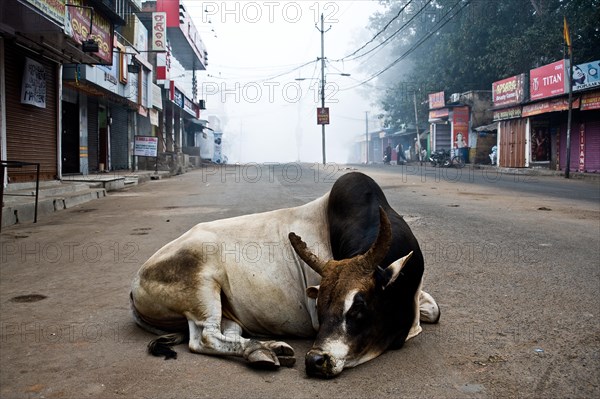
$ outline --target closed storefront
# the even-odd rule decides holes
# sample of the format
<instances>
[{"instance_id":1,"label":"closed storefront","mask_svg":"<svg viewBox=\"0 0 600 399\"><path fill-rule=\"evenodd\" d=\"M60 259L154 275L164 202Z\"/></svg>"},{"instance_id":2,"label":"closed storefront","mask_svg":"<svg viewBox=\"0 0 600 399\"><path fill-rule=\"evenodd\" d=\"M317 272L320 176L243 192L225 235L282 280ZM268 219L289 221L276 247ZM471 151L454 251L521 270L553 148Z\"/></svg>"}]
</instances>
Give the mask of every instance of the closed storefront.
<instances>
[{"instance_id":1,"label":"closed storefront","mask_svg":"<svg viewBox=\"0 0 600 399\"><path fill-rule=\"evenodd\" d=\"M570 143L570 171L577 172L600 172L600 110L595 110L591 111L584 111L574 112L574 116L571 128ZM565 171L567 159L567 125L563 122L561 129L558 152L560 169Z\"/></svg>"},{"instance_id":2,"label":"closed storefront","mask_svg":"<svg viewBox=\"0 0 600 399\"><path fill-rule=\"evenodd\" d=\"M512 119L512 120L499 121L499 155L498 165L501 167L510 167L519 168L526 167L525 151L526 139L526 129L527 119Z\"/></svg>"},{"instance_id":3,"label":"closed storefront","mask_svg":"<svg viewBox=\"0 0 600 399\"><path fill-rule=\"evenodd\" d=\"M128 169L129 165L128 155L129 149L129 122L128 117L129 113L128 109L122 106L113 104L110 108L110 115L112 120L112 124L110 127L110 166L111 170L121 170Z\"/></svg>"},{"instance_id":4,"label":"closed storefront","mask_svg":"<svg viewBox=\"0 0 600 399\"><path fill-rule=\"evenodd\" d=\"M87 147L88 169L89 172L97 172L99 169L99 127L98 102L96 98L90 97L88 100L88 143Z\"/></svg>"},{"instance_id":5,"label":"closed storefront","mask_svg":"<svg viewBox=\"0 0 600 399\"><path fill-rule=\"evenodd\" d=\"M451 142L451 124L434 124L435 138L433 146L433 151L442 149L447 150L452 147Z\"/></svg>"},{"instance_id":6,"label":"closed storefront","mask_svg":"<svg viewBox=\"0 0 600 399\"><path fill-rule=\"evenodd\" d=\"M57 111L58 107L57 88L58 64L22 48L11 41L4 40L4 73L6 104L6 156L8 161L40 162L40 179L44 180L57 179L58 175L57 146L57 134L58 130ZM35 179L35 168L29 168L11 169L8 170L9 182L31 181Z\"/></svg>"}]
</instances>

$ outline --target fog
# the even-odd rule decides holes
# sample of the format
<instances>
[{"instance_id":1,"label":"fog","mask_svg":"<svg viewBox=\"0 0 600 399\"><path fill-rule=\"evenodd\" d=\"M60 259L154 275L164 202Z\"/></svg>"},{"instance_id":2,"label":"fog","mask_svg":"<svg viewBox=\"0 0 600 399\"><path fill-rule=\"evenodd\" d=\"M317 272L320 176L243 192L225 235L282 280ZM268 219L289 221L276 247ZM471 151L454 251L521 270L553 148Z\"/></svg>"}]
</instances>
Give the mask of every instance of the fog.
<instances>
[{"instance_id":1,"label":"fog","mask_svg":"<svg viewBox=\"0 0 600 399\"><path fill-rule=\"evenodd\" d=\"M321 51L321 34L315 26L323 12L325 19L325 38L326 78L326 105L330 110L330 124L326 126L326 157L328 162L346 163L357 138L365 133L365 112L369 112L369 130L377 129L379 125L376 115L381 112L376 105L377 95L370 85L358 85L368 77L368 65L352 62L333 62L355 51L373 36L368 29L369 17L380 7L377 1L242 1L213 2L186 0L185 4L206 46L208 53L208 69L199 74L198 97L206 100L207 110L202 111L201 118L206 120L210 114L220 117L224 143L224 152L230 162L322 162L321 126L317 125L316 108L320 106L319 88L321 73L320 55ZM349 78L339 73L350 73Z\"/></svg>"}]
</instances>

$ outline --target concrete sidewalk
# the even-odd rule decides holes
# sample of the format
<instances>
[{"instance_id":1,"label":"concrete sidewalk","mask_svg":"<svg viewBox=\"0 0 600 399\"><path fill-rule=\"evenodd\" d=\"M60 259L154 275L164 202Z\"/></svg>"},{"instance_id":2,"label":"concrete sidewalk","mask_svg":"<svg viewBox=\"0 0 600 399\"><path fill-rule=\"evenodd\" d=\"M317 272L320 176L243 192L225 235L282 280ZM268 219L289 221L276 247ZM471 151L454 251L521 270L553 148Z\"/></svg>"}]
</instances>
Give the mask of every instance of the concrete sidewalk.
<instances>
[{"instance_id":1,"label":"concrete sidewalk","mask_svg":"<svg viewBox=\"0 0 600 399\"><path fill-rule=\"evenodd\" d=\"M61 210L68 209L89 201L105 197L108 192L120 190L152 180L156 180L172 176L169 171L139 171L135 172L127 171L114 171L114 172L90 174L86 175L69 175L60 180L40 182L36 211L35 182L9 184L5 189L2 201L2 210L0 227L5 227L20 223L33 222L45 216Z\"/></svg>"},{"instance_id":2,"label":"concrete sidewalk","mask_svg":"<svg viewBox=\"0 0 600 399\"><path fill-rule=\"evenodd\" d=\"M487 164L475 164L467 163L463 168L471 168L477 170L488 170L507 175L547 176L562 177L564 178L566 172L562 171L551 170L547 168L538 167L522 168L508 168ZM570 179L579 180L600 181L600 173L587 173L574 171L570 171ZM420 161L410 161L400 165L393 164L389 165L386 165L382 163L374 163L367 165L370 167L378 167L385 168L403 166L420 166ZM430 166L430 163L424 161L422 166ZM364 166L364 164L348 164L351 166Z\"/></svg>"}]
</instances>

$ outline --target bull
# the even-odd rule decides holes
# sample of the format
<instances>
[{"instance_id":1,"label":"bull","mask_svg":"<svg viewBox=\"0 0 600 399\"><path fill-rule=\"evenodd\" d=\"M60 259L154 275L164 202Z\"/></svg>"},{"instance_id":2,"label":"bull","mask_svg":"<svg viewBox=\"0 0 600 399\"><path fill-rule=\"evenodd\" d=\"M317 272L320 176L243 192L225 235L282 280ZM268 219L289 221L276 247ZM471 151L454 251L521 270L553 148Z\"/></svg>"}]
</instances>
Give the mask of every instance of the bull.
<instances>
[{"instance_id":1,"label":"bull","mask_svg":"<svg viewBox=\"0 0 600 399\"><path fill-rule=\"evenodd\" d=\"M307 375L329 378L339 375L343 369L356 366L376 357L388 349L399 348L408 340L422 332L421 322L436 323L440 316L439 307L433 298L421 289L424 266L424 260L417 241L406 222L391 208L377 182L362 173L352 172L339 177L328 194L301 206L198 224L180 237L165 245L144 263L133 280L130 301L135 321L142 328L159 336L147 346L152 355L176 358L172 346L188 341L190 351L195 353L244 357L251 365L263 367L291 366L295 363L294 350L286 342L253 338L260 336L316 337L313 345L305 357Z\"/></svg>"}]
</instances>

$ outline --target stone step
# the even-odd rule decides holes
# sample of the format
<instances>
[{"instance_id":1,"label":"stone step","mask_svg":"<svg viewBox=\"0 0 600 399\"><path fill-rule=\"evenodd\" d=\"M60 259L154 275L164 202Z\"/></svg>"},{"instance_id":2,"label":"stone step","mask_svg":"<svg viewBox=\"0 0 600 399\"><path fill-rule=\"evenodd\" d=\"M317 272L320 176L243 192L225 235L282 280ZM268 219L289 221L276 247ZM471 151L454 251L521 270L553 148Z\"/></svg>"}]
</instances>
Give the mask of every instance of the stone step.
<instances>
[{"instance_id":1,"label":"stone step","mask_svg":"<svg viewBox=\"0 0 600 399\"><path fill-rule=\"evenodd\" d=\"M88 188L85 184L86 188L80 188L78 191L64 192L58 195L40 197L38 203L38 221L45 216L61 210L72 208L78 205L94 200L102 198L106 196L106 190L103 188ZM7 203L5 200L5 205L2 209L2 227L25 222L33 222L35 213L35 197L19 197L21 201L13 203Z\"/></svg>"},{"instance_id":2,"label":"stone step","mask_svg":"<svg viewBox=\"0 0 600 399\"><path fill-rule=\"evenodd\" d=\"M39 199L62 196L81 191L87 190L91 188L89 184L81 183L67 183L55 182L54 184L41 187L39 189L38 195ZM9 189L5 190L4 197L4 203L9 204L26 201L28 197L34 202L35 196L35 187L31 188L26 188L16 189L9 184Z\"/></svg>"}]
</instances>

